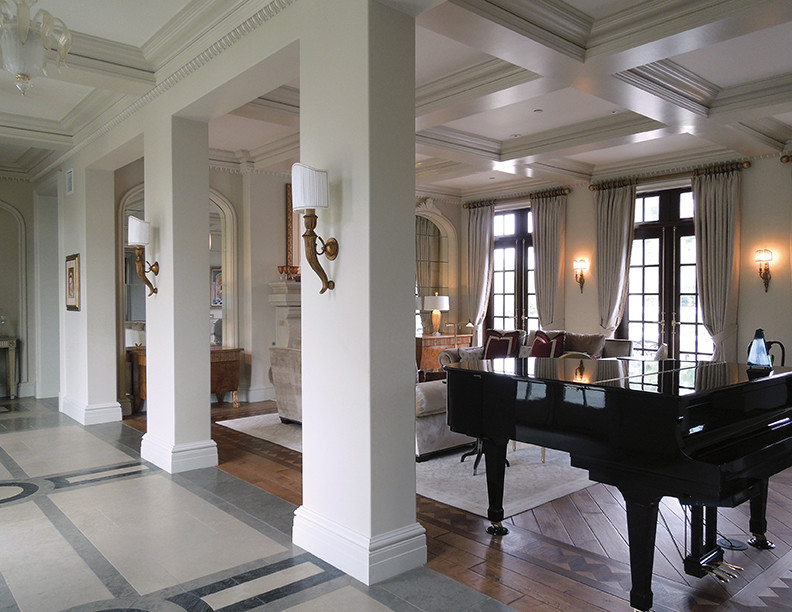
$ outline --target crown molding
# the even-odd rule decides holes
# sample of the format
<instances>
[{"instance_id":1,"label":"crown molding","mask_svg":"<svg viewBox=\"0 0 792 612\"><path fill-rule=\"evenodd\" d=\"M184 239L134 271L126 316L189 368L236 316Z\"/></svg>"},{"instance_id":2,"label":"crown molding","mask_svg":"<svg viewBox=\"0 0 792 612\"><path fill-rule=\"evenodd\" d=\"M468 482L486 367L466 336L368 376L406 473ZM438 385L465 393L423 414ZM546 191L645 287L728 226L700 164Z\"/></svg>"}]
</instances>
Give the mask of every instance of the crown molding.
<instances>
[{"instance_id":1,"label":"crown molding","mask_svg":"<svg viewBox=\"0 0 792 612\"><path fill-rule=\"evenodd\" d=\"M238 173L260 173L281 175L265 169L277 163L299 158L299 133L278 140L251 151L242 150L232 151L217 149L209 149L209 163L211 168Z\"/></svg>"},{"instance_id":2,"label":"crown molding","mask_svg":"<svg viewBox=\"0 0 792 612\"><path fill-rule=\"evenodd\" d=\"M560 150L579 146L587 143L605 141L665 128L664 124L641 115L629 112L625 112L603 118L590 121L511 140L503 146L502 159L507 160L525 158Z\"/></svg>"},{"instance_id":3,"label":"crown molding","mask_svg":"<svg viewBox=\"0 0 792 612\"><path fill-rule=\"evenodd\" d=\"M493 58L429 82L416 88L416 115L423 115L456 102L474 99L540 78L537 74L501 60Z\"/></svg>"},{"instance_id":4,"label":"crown molding","mask_svg":"<svg viewBox=\"0 0 792 612\"><path fill-rule=\"evenodd\" d=\"M501 141L478 136L449 128L439 127L416 133L416 143L451 150L460 151L470 155L496 161L500 160Z\"/></svg>"},{"instance_id":5,"label":"crown molding","mask_svg":"<svg viewBox=\"0 0 792 612\"><path fill-rule=\"evenodd\" d=\"M738 122L729 126L744 133L772 148L782 152L788 139L792 137L792 128L780 122L772 120L767 120L763 122ZM777 125L769 125L770 121Z\"/></svg>"},{"instance_id":6,"label":"crown molding","mask_svg":"<svg viewBox=\"0 0 792 612\"><path fill-rule=\"evenodd\" d=\"M555 11L543 10L552 3L531 2L527 0L519 1L502 1L500 6L488 0L449 0L449 2L541 44L566 56L581 62L585 60L585 50L584 46L546 29L536 22L541 22L548 25L557 21L559 14ZM534 5L535 14L525 6L518 5ZM516 14L511 10L519 10L524 15ZM572 30L574 30L571 19L568 26ZM528 14L532 15L530 19L526 18Z\"/></svg>"},{"instance_id":7,"label":"crown molding","mask_svg":"<svg viewBox=\"0 0 792 612\"><path fill-rule=\"evenodd\" d=\"M609 164L597 166L591 177L590 181L610 180L627 176L638 178L645 178L672 173L691 171L704 165L734 160L736 152L717 146L709 146L689 150L682 154L677 152L654 156L638 158L626 163Z\"/></svg>"},{"instance_id":8,"label":"crown molding","mask_svg":"<svg viewBox=\"0 0 792 612\"><path fill-rule=\"evenodd\" d=\"M717 86L670 60L663 60L614 74L615 78L701 116L707 116L711 104L721 91Z\"/></svg>"},{"instance_id":9,"label":"crown molding","mask_svg":"<svg viewBox=\"0 0 792 612\"><path fill-rule=\"evenodd\" d=\"M632 48L702 26L717 22L739 13L755 10L758 5L768 0L698 0L694 2L687 0L647 0L594 22L587 45L587 59L601 55L609 55Z\"/></svg>"},{"instance_id":10,"label":"crown molding","mask_svg":"<svg viewBox=\"0 0 792 612\"><path fill-rule=\"evenodd\" d=\"M779 104L792 108L789 103L792 99L792 73L742 84L734 87L724 88L712 103L711 116L714 117L719 115Z\"/></svg>"},{"instance_id":11,"label":"crown molding","mask_svg":"<svg viewBox=\"0 0 792 612\"><path fill-rule=\"evenodd\" d=\"M248 34L273 18L296 0L270 0L263 8L230 31L225 31L218 39L211 42L191 59L146 93L127 106L94 131L88 134L77 143L73 143L70 152L60 156L33 178L37 179L68 156L84 148L109 132L188 76L200 68ZM259 4L258 0L249 0L246 4Z\"/></svg>"},{"instance_id":12,"label":"crown molding","mask_svg":"<svg viewBox=\"0 0 792 612\"><path fill-rule=\"evenodd\" d=\"M109 108L121 100L124 96L113 92L96 89L87 96L66 115L60 122L60 126L66 131L73 134L92 122L98 116L103 114Z\"/></svg>"},{"instance_id":13,"label":"crown molding","mask_svg":"<svg viewBox=\"0 0 792 612\"><path fill-rule=\"evenodd\" d=\"M72 47L65 59L70 64L73 58L93 59L100 62L117 66L121 66L152 74L154 70L150 62L146 60L140 48L126 44L77 32L72 32Z\"/></svg>"},{"instance_id":14,"label":"crown molding","mask_svg":"<svg viewBox=\"0 0 792 612\"><path fill-rule=\"evenodd\" d=\"M425 179L434 178L449 174L461 169L467 170L469 167L462 163L455 161L433 159L421 161L415 164L416 168L416 179Z\"/></svg>"}]
</instances>

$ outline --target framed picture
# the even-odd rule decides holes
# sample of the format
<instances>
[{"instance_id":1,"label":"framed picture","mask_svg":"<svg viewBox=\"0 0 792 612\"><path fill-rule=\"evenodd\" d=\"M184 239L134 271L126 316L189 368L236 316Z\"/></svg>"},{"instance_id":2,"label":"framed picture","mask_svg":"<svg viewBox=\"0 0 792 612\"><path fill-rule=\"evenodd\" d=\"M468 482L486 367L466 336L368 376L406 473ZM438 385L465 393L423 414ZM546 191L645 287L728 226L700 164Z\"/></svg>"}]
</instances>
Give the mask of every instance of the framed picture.
<instances>
[{"instance_id":1,"label":"framed picture","mask_svg":"<svg viewBox=\"0 0 792 612\"><path fill-rule=\"evenodd\" d=\"M74 254L66 257L65 265L66 283L66 309L72 311L80 311L80 277L79 254Z\"/></svg>"},{"instance_id":2,"label":"framed picture","mask_svg":"<svg viewBox=\"0 0 792 612\"><path fill-rule=\"evenodd\" d=\"M210 306L216 307L217 306L222 306L223 302L222 268L218 267L210 268L210 281L211 285L210 302Z\"/></svg>"}]
</instances>

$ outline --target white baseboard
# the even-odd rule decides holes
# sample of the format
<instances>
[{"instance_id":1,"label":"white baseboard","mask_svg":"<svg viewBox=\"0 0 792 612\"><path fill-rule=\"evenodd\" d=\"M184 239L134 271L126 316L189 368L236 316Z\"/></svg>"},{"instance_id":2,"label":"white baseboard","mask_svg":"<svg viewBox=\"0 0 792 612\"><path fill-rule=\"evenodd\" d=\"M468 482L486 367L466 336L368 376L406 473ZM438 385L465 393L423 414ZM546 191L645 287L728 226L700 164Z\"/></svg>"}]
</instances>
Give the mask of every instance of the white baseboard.
<instances>
[{"instance_id":1,"label":"white baseboard","mask_svg":"<svg viewBox=\"0 0 792 612\"><path fill-rule=\"evenodd\" d=\"M251 402L255 402L271 400L275 399L274 387L271 385L265 385L267 386L251 387L244 391L239 391L239 397L240 401Z\"/></svg>"},{"instance_id":2,"label":"white baseboard","mask_svg":"<svg viewBox=\"0 0 792 612\"><path fill-rule=\"evenodd\" d=\"M122 420L122 413L120 404L117 402L113 402L98 404L86 405L67 397L59 397L59 410L82 425L90 425L113 422L117 422Z\"/></svg>"},{"instance_id":3,"label":"white baseboard","mask_svg":"<svg viewBox=\"0 0 792 612\"><path fill-rule=\"evenodd\" d=\"M218 466L218 456L216 443L212 440L172 445L151 437L147 432L142 438L141 447L141 457L145 460L151 462L169 473L177 473L202 468Z\"/></svg>"},{"instance_id":4,"label":"white baseboard","mask_svg":"<svg viewBox=\"0 0 792 612\"><path fill-rule=\"evenodd\" d=\"M295 512L293 528L293 543L317 556L360 581L368 585L377 583L425 564L427 557L425 530L420 524L416 523L370 538L315 513L301 505Z\"/></svg>"}]
</instances>

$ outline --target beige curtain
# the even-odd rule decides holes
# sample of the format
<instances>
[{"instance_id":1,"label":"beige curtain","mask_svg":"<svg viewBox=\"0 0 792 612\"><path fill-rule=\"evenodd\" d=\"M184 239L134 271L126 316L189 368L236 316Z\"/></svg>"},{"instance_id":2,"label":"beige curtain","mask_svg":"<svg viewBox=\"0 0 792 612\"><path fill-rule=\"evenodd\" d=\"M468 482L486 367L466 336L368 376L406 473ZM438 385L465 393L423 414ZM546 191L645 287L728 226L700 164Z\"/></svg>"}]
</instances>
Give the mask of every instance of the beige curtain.
<instances>
[{"instance_id":1,"label":"beige curtain","mask_svg":"<svg viewBox=\"0 0 792 612\"><path fill-rule=\"evenodd\" d=\"M565 329L564 308L564 267L565 247L564 243L565 229L565 219L567 195L536 197L531 202L534 226L533 243L536 263L535 272L537 303L540 327L544 329Z\"/></svg>"},{"instance_id":2,"label":"beige curtain","mask_svg":"<svg viewBox=\"0 0 792 612\"><path fill-rule=\"evenodd\" d=\"M474 346L483 344L482 329L487 308L492 281L493 223L493 203L468 209L468 295L469 315L474 326Z\"/></svg>"},{"instance_id":3,"label":"beige curtain","mask_svg":"<svg viewBox=\"0 0 792 612\"><path fill-rule=\"evenodd\" d=\"M635 184L609 189L601 189L595 192L597 249L595 258L598 289L598 302L600 318L600 325L607 337L612 337L623 315L627 292L629 266L634 230Z\"/></svg>"},{"instance_id":4,"label":"beige curtain","mask_svg":"<svg viewBox=\"0 0 792 612\"><path fill-rule=\"evenodd\" d=\"M738 360L737 345L737 307L739 284L739 212L741 188L741 174L738 170L716 174L695 176L691 180L695 204L694 223L696 243L698 290L704 326L713 337L714 347L713 361L734 361Z\"/></svg>"}]
</instances>

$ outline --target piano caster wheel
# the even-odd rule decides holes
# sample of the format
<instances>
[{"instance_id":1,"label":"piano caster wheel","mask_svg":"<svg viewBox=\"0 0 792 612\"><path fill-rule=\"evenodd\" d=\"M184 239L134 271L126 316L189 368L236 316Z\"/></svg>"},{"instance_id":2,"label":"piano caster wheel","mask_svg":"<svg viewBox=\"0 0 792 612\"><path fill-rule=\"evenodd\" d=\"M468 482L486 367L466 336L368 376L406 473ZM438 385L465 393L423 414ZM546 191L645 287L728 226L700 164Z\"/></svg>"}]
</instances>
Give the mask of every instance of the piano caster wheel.
<instances>
[{"instance_id":1,"label":"piano caster wheel","mask_svg":"<svg viewBox=\"0 0 792 612\"><path fill-rule=\"evenodd\" d=\"M498 522L493 524L486 529L487 533L494 536L501 536L505 535L509 533L508 529L502 526L502 523Z\"/></svg>"},{"instance_id":2,"label":"piano caster wheel","mask_svg":"<svg viewBox=\"0 0 792 612\"><path fill-rule=\"evenodd\" d=\"M768 540L765 535L754 534L754 537L748 540L748 544L757 549L762 550L771 550L775 548L775 544Z\"/></svg>"}]
</instances>

